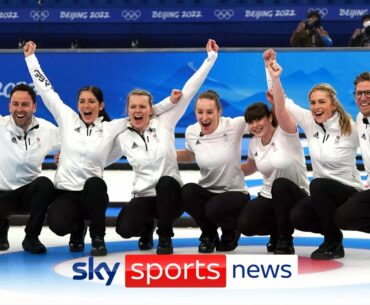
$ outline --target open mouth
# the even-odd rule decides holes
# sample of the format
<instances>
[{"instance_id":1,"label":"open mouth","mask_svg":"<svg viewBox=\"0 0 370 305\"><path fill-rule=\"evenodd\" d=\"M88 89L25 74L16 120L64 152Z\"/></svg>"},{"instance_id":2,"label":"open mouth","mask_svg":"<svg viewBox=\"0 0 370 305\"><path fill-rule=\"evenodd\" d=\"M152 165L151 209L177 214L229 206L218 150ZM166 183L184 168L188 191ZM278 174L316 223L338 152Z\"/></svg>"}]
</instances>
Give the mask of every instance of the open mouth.
<instances>
[{"instance_id":1,"label":"open mouth","mask_svg":"<svg viewBox=\"0 0 370 305\"><path fill-rule=\"evenodd\" d=\"M325 113L322 111L317 111L313 113L315 114L314 115L319 118L320 117Z\"/></svg>"},{"instance_id":2,"label":"open mouth","mask_svg":"<svg viewBox=\"0 0 370 305\"><path fill-rule=\"evenodd\" d=\"M21 119L25 118L25 114L16 114L16 118Z\"/></svg>"},{"instance_id":3,"label":"open mouth","mask_svg":"<svg viewBox=\"0 0 370 305\"><path fill-rule=\"evenodd\" d=\"M143 115L139 114L135 114L137 115L134 115L134 121L139 123L140 122L143 120Z\"/></svg>"},{"instance_id":4,"label":"open mouth","mask_svg":"<svg viewBox=\"0 0 370 305\"><path fill-rule=\"evenodd\" d=\"M207 123L201 122L202 127L207 128L211 125L211 122Z\"/></svg>"},{"instance_id":5,"label":"open mouth","mask_svg":"<svg viewBox=\"0 0 370 305\"><path fill-rule=\"evenodd\" d=\"M83 112L85 118L89 120L90 119L92 118L92 112L90 111L87 111Z\"/></svg>"}]
</instances>

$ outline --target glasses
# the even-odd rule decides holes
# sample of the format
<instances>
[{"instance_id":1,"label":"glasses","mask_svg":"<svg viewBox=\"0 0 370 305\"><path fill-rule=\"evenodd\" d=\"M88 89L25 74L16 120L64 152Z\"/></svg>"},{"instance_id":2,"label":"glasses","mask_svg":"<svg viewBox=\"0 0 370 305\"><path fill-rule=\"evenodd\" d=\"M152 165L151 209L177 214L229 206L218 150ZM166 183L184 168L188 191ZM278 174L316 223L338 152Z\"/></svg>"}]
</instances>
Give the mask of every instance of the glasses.
<instances>
[{"instance_id":1,"label":"glasses","mask_svg":"<svg viewBox=\"0 0 370 305\"><path fill-rule=\"evenodd\" d=\"M363 91L357 91L353 92L353 93L356 99L357 97L358 99L362 97L363 93L364 94L366 98L370 98L370 90L367 90Z\"/></svg>"}]
</instances>

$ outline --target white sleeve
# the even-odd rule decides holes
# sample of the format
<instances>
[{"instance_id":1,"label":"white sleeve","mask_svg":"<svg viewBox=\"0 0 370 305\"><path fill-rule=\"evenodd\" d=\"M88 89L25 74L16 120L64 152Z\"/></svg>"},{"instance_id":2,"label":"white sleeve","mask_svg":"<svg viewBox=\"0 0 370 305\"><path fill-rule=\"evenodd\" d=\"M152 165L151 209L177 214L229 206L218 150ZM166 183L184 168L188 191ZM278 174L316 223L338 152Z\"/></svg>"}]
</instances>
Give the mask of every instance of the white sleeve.
<instances>
[{"instance_id":1,"label":"white sleeve","mask_svg":"<svg viewBox=\"0 0 370 305\"><path fill-rule=\"evenodd\" d=\"M154 115L158 116L174 107L175 104L171 102L170 97L168 97L157 103L153 105L153 109Z\"/></svg>"},{"instance_id":2,"label":"white sleeve","mask_svg":"<svg viewBox=\"0 0 370 305\"><path fill-rule=\"evenodd\" d=\"M244 134L249 134L249 128L247 123L246 122L244 117L240 116L232 119L233 123L235 128L241 132L241 136L246 135Z\"/></svg>"},{"instance_id":3,"label":"white sleeve","mask_svg":"<svg viewBox=\"0 0 370 305\"><path fill-rule=\"evenodd\" d=\"M268 89L271 89L273 86L273 84L271 76L267 68L268 67L265 67L266 79Z\"/></svg>"},{"instance_id":4,"label":"white sleeve","mask_svg":"<svg viewBox=\"0 0 370 305\"><path fill-rule=\"evenodd\" d=\"M285 100L285 106L288 111L292 117L292 118L296 124L300 126L305 132L309 130L310 129L312 125L313 119L312 115L310 111L301 107L297 105L290 99L286 97Z\"/></svg>"},{"instance_id":5,"label":"white sleeve","mask_svg":"<svg viewBox=\"0 0 370 305\"><path fill-rule=\"evenodd\" d=\"M41 97L46 107L50 111L60 127L67 115L75 116L77 115L71 108L64 104L60 97L54 90L50 82L47 78L43 72L35 55L34 54L25 58L28 69L34 83L36 89L38 93Z\"/></svg>"},{"instance_id":6,"label":"white sleeve","mask_svg":"<svg viewBox=\"0 0 370 305\"><path fill-rule=\"evenodd\" d=\"M190 144L188 140L189 135L188 128L185 133L185 149L188 151L193 152L193 149L192 149Z\"/></svg>"},{"instance_id":7,"label":"white sleeve","mask_svg":"<svg viewBox=\"0 0 370 305\"><path fill-rule=\"evenodd\" d=\"M203 83L214 64L217 58L217 53L213 51L208 52L208 57L204 61L201 67L193 74L191 78L187 81L182 89L182 96L179 102L175 105L171 109L164 113L160 117L162 122L172 129L174 129L177 123L185 112L192 99Z\"/></svg>"},{"instance_id":8,"label":"white sleeve","mask_svg":"<svg viewBox=\"0 0 370 305\"><path fill-rule=\"evenodd\" d=\"M114 163L121 158L124 154L121 143L120 136L120 135L116 137L111 150L105 162L104 168Z\"/></svg>"}]
</instances>

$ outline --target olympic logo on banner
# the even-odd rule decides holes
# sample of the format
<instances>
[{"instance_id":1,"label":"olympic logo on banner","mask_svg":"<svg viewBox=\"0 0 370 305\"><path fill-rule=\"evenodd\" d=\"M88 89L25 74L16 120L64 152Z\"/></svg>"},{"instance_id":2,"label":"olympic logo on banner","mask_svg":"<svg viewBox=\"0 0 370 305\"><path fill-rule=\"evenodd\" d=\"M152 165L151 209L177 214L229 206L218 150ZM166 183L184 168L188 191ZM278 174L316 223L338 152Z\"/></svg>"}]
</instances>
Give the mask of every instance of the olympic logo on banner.
<instances>
[{"instance_id":1,"label":"olympic logo on banner","mask_svg":"<svg viewBox=\"0 0 370 305\"><path fill-rule=\"evenodd\" d=\"M50 15L48 10L33 10L30 12L30 16L33 20L38 21L42 21L46 20L49 16Z\"/></svg>"},{"instance_id":2,"label":"olympic logo on banner","mask_svg":"<svg viewBox=\"0 0 370 305\"><path fill-rule=\"evenodd\" d=\"M218 9L214 11L214 15L217 19L222 20L229 20L233 17L235 13L234 10L230 9Z\"/></svg>"},{"instance_id":3,"label":"olympic logo on banner","mask_svg":"<svg viewBox=\"0 0 370 305\"><path fill-rule=\"evenodd\" d=\"M328 9L326 8L310 8L309 7L308 12L314 11L318 11L321 16L321 17L325 17L328 13Z\"/></svg>"},{"instance_id":4,"label":"olympic logo on banner","mask_svg":"<svg viewBox=\"0 0 370 305\"><path fill-rule=\"evenodd\" d=\"M121 13L121 15L125 20L130 21L134 21L140 18L141 16L141 11L139 10L123 10Z\"/></svg>"}]
</instances>

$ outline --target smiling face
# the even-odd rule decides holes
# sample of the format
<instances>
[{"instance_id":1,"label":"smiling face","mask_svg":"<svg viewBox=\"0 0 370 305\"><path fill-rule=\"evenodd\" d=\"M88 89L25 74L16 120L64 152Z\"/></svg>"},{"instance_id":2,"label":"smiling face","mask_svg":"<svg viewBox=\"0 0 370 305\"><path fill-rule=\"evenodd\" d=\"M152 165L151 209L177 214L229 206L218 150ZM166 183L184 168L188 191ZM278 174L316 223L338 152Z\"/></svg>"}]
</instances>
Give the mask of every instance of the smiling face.
<instances>
[{"instance_id":1,"label":"smiling face","mask_svg":"<svg viewBox=\"0 0 370 305\"><path fill-rule=\"evenodd\" d=\"M26 131L28 127L32 121L33 114L36 110L36 103L34 103L30 94L26 91L16 91L12 94L9 105L9 110L16 125Z\"/></svg>"},{"instance_id":2,"label":"smiling face","mask_svg":"<svg viewBox=\"0 0 370 305\"><path fill-rule=\"evenodd\" d=\"M132 127L134 129L140 133L143 133L148 126L150 121L150 118L153 112L152 106L150 101L150 97L146 95L141 95L131 94L128 99L128 104L127 108L130 121L131 121Z\"/></svg>"},{"instance_id":3,"label":"smiling face","mask_svg":"<svg viewBox=\"0 0 370 305\"><path fill-rule=\"evenodd\" d=\"M323 123L327 121L330 117L332 117L335 112L337 108L337 106L335 102L330 95L326 90L322 90L318 89L312 91L309 96L310 108L311 113L317 123Z\"/></svg>"},{"instance_id":4,"label":"smiling face","mask_svg":"<svg viewBox=\"0 0 370 305\"><path fill-rule=\"evenodd\" d=\"M93 123L99 116L99 112L104 109L104 102L99 102L95 95L90 91L86 90L80 92L78 100L78 107L79 113L84 123L88 125Z\"/></svg>"},{"instance_id":5,"label":"smiling face","mask_svg":"<svg viewBox=\"0 0 370 305\"><path fill-rule=\"evenodd\" d=\"M248 124L249 130L253 135L262 139L265 140L271 139L271 137L274 131L274 128L272 124L272 116L264 116L264 117L250 121Z\"/></svg>"},{"instance_id":6,"label":"smiling face","mask_svg":"<svg viewBox=\"0 0 370 305\"><path fill-rule=\"evenodd\" d=\"M201 130L204 135L210 134L216 130L218 126L221 114L221 110L217 108L216 102L214 100L207 98L199 98L197 102L195 112L197 120L201 127Z\"/></svg>"},{"instance_id":7,"label":"smiling face","mask_svg":"<svg viewBox=\"0 0 370 305\"><path fill-rule=\"evenodd\" d=\"M365 80L357 83L354 94L356 103L359 108L360 112L366 117L370 116L370 80Z\"/></svg>"}]
</instances>

